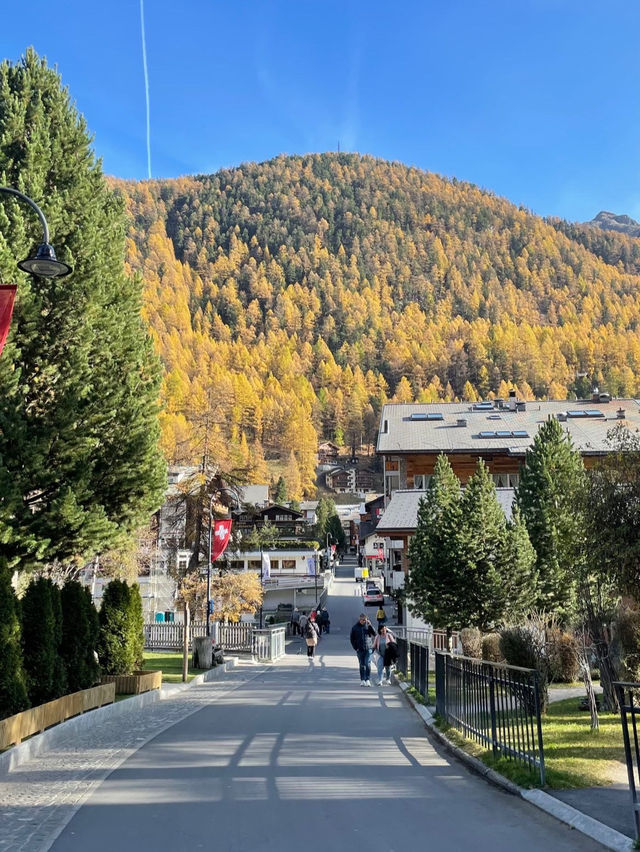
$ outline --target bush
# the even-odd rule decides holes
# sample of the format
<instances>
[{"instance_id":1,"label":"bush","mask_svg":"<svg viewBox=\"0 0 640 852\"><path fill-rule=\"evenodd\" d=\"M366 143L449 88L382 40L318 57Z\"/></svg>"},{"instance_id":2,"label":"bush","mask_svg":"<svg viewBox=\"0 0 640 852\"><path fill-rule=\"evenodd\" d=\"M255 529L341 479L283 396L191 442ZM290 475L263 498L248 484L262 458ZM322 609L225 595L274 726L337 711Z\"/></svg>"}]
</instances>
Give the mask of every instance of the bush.
<instances>
[{"instance_id":1,"label":"bush","mask_svg":"<svg viewBox=\"0 0 640 852\"><path fill-rule=\"evenodd\" d=\"M640 677L640 610L623 603L617 613L614 624L615 643L615 652L619 660L620 680L637 681Z\"/></svg>"},{"instance_id":2,"label":"bush","mask_svg":"<svg viewBox=\"0 0 640 852\"><path fill-rule=\"evenodd\" d=\"M23 661L29 698L34 706L53 700L66 693L66 680L64 664L59 652L62 633L60 600L59 591L49 579L42 577L31 581L22 600L22 639Z\"/></svg>"},{"instance_id":3,"label":"bush","mask_svg":"<svg viewBox=\"0 0 640 852\"><path fill-rule=\"evenodd\" d=\"M482 659L482 634L478 628L473 627L469 628L465 628L460 631L460 639L462 647L463 655L476 659Z\"/></svg>"},{"instance_id":4,"label":"bush","mask_svg":"<svg viewBox=\"0 0 640 852\"><path fill-rule=\"evenodd\" d=\"M69 693L89 688L94 685L99 678L99 668L96 658L99 634L97 612L92 602L90 592L78 581L68 580L61 591L62 621L62 632L61 655L65 664Z\"/></svg>"},{"instance_id":5,"label":"bush","mask_svg":"<svg viewBox=\"0 0 640 852\"><path fill-rule=\"evenodd\" d=\"M570 683L576 680L579 674L579 666L576 641L572 635L560 629L554 628L547 631L547 646L550 680L554 682Z\"/></svg>"},{"instance_id":6,"label":"bush","mask_svg":"<svg viewBox=\"0 0 640 852\"><path fill-rule=\"evenodd\" d=\"M547 690L549 679L549 672L548 661L546 657L546 642L544 630L533 624L506 628L500 631L500 650L507 664L536 670L539 676L538 680L541 708L546 709L548 697Z\"/></svg>"},{"instance_id":7,"label":"bush","mask_svg":"<svg viewBox=\"0 0 640 852\"><path fill-rule=\"evenodd\" d=\"M113 580L104 589L102 604L99 615L100 632L99 643L100 666L104 674L113 675L130 674L136 669L139 644L134 635L134 611L136 607L132 602L132 590L125 581Z\"/></svg>"},{"instance_id":8,"label":"bush","mask_svg":"<svg viewBox=\"0 0 640 852\"><path fill-rule=\"evenodd\" d=\"M22 661L20 621L18 617L19 606L12 587L9 571L0 569L0 623L0 720L30 707Z\"/></svg>"},{"instance_id":9,"label":"bush","mask_svg":"<svg viewBox=\"0 0 640 852\"><path fill-rule=\"evenodd\" d=\"M505 661L500 646L501 637L499 633L489 633L482 637L482 659L492 662L499 663Z\"/></svg>"}]
</instances>

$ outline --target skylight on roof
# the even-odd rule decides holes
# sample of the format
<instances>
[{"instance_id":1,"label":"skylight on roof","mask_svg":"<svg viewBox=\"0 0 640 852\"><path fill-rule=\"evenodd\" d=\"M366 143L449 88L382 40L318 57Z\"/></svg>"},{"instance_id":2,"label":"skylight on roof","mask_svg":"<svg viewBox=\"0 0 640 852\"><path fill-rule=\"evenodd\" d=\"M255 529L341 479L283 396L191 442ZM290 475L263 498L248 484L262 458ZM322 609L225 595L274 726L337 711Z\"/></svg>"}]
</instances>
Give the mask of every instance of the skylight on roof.
<instances>
[{"instance_id":1,"label":"skylight on roof","mask_svg":"<svg viewBox=\"0 0 640 852\"><path fill-rule=\"evenodd\" d=\"M494 408L494 404L490 401L481 402L475 403L472 406L474 410L491 410Z\"/></svg>"},{"instance_id":2,"label":"skylight on roof","mask_svg":"<svg viewBox=\"0 0 640 852\"><path fill-rule=\"evenodd\" d=\"M524 430L511 431L503 430L497 431L481 431L477 436L482 439L491 439L520 438L529 438L528 432Z\"/></svg>"},{"instance_id":3,"label":"skylight on roof","mask_svg":"<svg viewBox=\"0 0 640 852\"><path fill-rule=\"evenodd\" d=\"M603 417L605 416L603 412L599 410L593 409L587 409L589 410L585 410L585 416L590 417Z\"/></svg>"},{"instance_id":4,"label":"skylight on roof","mask_svg":"<svg viewBox=\"0 0 640 852\"><path fill-rule=\"evenodd\" d=\"M431 413L421 412L413 412L410 416L410 420L415 421L441 421L445 419L442 413L435 412Z\"/></svg>"},{"instance_id":5,"label":"skylight on roof","mask_svg":"<svg viewBox=\"0 0 640 852\"><path fill-rule=\"evenodd\" d=\"M428 419L428 415L425 413L421 413L415 412L410 415L410 419L414 421L425 421Z\"/></svg>"},{"instance_id":6,"label":"skylight on roof","mask_svg":"<svg viewBox=\"0 0 640 852\"><path fill-rule=\"evenodd\" d=\"M529 434L527 431L523 430L516 430L512 432L512 436L515 438L529 438Z\"/></svg>"},{"instance_id":7,"label":"skylight on roof","mask_svg":"<svg viewBox=\"0 0 640 852\"><path fill-rule=\"evenodd\" d=\"M586 412L583 410L570 410L566 412L568 417L576 418L585 416Z\"/></svg>"},{"instance_id":8,"label":"skylight on roof","mask_svg":"<svg viewBox=\"0 0 640 852\"><path fill-rule=\"evenodd\" d=\"M484 439L495 438L497 434L493 431L482 431L479 433L479 437Z\"/></svg>"},{"instance_id":9,"label":"skylight on roof","mask_svg":"<svg viewBox=\"0 0 640 852\"><path fill-rule=\"evenodd\" d=\"M444 420L443 414L441 413L431 413L427 414L427 420L432 421L439 421Z\"/></svg>"}]
</instances>

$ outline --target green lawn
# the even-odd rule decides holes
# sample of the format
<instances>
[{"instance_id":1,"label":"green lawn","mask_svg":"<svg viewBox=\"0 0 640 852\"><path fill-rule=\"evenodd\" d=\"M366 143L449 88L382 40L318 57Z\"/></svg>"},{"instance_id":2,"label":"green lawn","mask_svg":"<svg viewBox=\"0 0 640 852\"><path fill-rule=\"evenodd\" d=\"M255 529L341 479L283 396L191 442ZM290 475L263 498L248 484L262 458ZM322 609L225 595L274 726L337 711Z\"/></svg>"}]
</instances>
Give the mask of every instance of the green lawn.
<instances>
[{"instance_id":1,"label":"green lawn","mask_svg":"<svg viewBox=\"0 0 640 852\"><path fill-rule=\"evenodd\" d=\"M543 737L547 786L553 789L563 789L605 785L618 781L626 782L626 773L621 723L620 718L613 713L601 712L599 716L600 727L598 731L591 732L589 712L577 710L579 698L570 698L550 705L547 713L543 720ZM532 772L513 761L502 758L497 759L480 745L440 723L441 730L445 730L448 738L508 778L524 787L539 787L538 771Z\"/></svg>"},{"instance_id":2,"label":"green lawn","mask_svg":"<svg viewBox=\"0 0 640 852\"><path fill-rule=\"evenodd\" d=\"M182 682L182 676L183 656L182 652L176 651L161 651L157 652L149 651L144 651L144 670L162 670L162 683L175 683ZM191 663L191 654L189 654L189 662L188 679L189 681L206 670L192 668Z\"/></svg>"}]
</instances>

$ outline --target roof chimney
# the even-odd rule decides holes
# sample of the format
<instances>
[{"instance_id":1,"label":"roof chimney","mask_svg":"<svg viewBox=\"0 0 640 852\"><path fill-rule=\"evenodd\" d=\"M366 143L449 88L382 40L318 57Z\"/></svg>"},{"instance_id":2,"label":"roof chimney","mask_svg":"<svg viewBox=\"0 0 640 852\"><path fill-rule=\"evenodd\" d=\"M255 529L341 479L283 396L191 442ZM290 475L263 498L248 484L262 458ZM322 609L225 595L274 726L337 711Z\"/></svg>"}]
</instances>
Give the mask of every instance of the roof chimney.
<instances>
[{"instance_id":1,"label":"roof chimney","mask_svg":"<svg viewBox=\"0 0 640 852\"><path fill-rule=\"evenodd\" d=\"M625 409L621 408L619 408L616 413L617 419L625 419Z\"/></svg>"},{"instance_id":2,"label":"roof chimney","mask_svg":"<svg viewBox=\"0 0 640 852\"><path fill-rule=\"evenodd\" d=\"M457 426L460 427L465 427L467 426L467 422L466 418L458 418L457 421Z\"/></svg>"},{"instance_id":3,"label":"roof chimney","mask_svg":"<svg viewBox=\"0 0 640 852\"><path fill-rule=\"evenodd\" d=\"M512 411L517 411L517 402L516 391L512 389L509 392L508 408Z\"/></svg>"}]
</instances>

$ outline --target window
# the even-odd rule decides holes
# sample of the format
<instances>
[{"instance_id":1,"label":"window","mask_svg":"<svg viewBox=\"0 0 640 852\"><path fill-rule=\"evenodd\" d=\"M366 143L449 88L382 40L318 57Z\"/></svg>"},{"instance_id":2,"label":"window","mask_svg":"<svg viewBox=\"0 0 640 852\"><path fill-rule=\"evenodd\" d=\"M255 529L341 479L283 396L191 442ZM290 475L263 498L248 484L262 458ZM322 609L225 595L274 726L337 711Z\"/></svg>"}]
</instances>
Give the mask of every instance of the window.
<instances>
[{"instance_id":1,"label":"window","mask_svg":"<svg viewBox=\"0 0 640 852\"><path fill-rule=\"evenodd\" d=\"M516 488L518 487L519 483L519 478L520 480L519 474L509 474L509 487Z\"/></svg>"},{"instance_id":2,"label":"window","mask_svg":"<svg viewBox=\"0 0 640 852\"><path fill-rule=\"evenodd\" d=\"M296 564L296 559L282 559L282 572L295 572Z\"/></svg>"},{"instance_id":3,"label":"window","mask_svg":"<svg viewBox=\"0 0 640 852\"><path fill-rule=\"evenodd\" d=\"M427 489L432 475L418 474L414 474L413 480L414 484L414 489L418 489L422 490Z\"/></svg>"},{"instance_id":4,"label":"window","mask_svg":"<svg viewBox=\"0 0 640 852\"><path fill-rule=\"evenodd\" d=\"M248 560L248 571L254 571L260 574L261 568L261 560Z\"/></svg>"},{"instance_id":5,"label":"window","mask_svg":"<svg viewBox=\"0 0 640 852\"><path fill-rule=\"evenodd\" d=\"M399 489L399 473L389 474L387 473L385 480L385 495L390 496L394 491Z\"/></svg>"},{"instance_id":6,"label":"window","mask_svg":"<svg viewBox=\"0 0 640 852\"><path fill-rule=\"evenodd\" d=\"M508 486L508 474L493 474L492 476L494 483L497 488L503 488Z\"/></svg>"}]
</instances>

